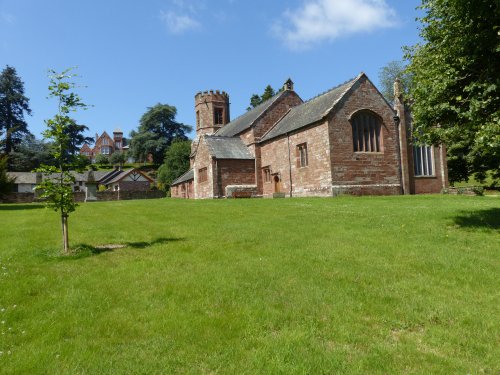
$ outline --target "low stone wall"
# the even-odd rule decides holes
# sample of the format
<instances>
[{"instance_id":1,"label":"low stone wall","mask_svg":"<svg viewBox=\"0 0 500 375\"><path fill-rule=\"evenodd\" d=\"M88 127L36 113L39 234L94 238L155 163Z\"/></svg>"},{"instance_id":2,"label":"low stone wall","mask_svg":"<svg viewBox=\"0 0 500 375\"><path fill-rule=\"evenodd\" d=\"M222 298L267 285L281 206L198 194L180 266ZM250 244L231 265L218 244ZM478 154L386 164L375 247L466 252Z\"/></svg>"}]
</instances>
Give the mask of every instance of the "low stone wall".
<instances>
[{"instance_id":1,"label":"low stone wall","mask_svg":"<svg viewBox=\"0 0 500 375\"><path fill-rule=\"evenodd\" d=\"M152 190L150 191L110 191L98 192L96 193L97 201L112 201L123 200L146 199L154 199L163 198L166 196L165 192L158 190ZM40 201L39 199L35 199L35 193L10 193L5 195L0 199L0 203L32 203L36 201ZM85 202L85 192L74 192L74 202Z\"/></svg>"},{"instance_id":2,"label":"low stone wall","mask_svg":"<svg viewBox=\"0 0 500 375\"><path fill-rule=\"evenodd\" d=\"M30 203L34 202L35 193L9 193L0 198L0 203Z\"/></svg>"},{"instance_id":3,"label":"low stone wall","mask_svg":"<svg viewBox=\"0 0 500 375\"><path fill-rule=\"evenodd\" d=\"M230 185L226 186L225 191L226 198L249 198L256 197L257 195L257 186L255 185Z\"/></svg>"}]
</instances>

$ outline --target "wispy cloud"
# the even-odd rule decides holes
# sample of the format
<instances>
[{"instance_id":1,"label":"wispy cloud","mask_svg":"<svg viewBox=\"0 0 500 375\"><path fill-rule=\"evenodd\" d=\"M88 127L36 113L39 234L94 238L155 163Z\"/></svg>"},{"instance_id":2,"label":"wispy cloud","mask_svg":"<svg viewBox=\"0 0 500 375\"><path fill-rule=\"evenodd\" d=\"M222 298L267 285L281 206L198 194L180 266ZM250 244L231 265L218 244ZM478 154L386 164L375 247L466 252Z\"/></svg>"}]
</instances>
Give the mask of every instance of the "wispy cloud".
<instances>
[{"instance_id":1,"label":"wispy cloud","mask_svg":"<svg viewBox=\"0 0 500 375\"><path fill-rule=\"evenodd\" d=\"M168 10L160 10L160 18L166 26L168 31L173 34L180 34L202 28L201 18L202 19L202 14L206 7L205 0L170 0L170 5Z\"/></svg>"},{"instance_id":2,"label":"wispy cloud","mask_svg":"<svg viewBox=\"0 0 500 375\"><path fill-rule=\"evenodd\" d=\"M15 19L14 15L4 12L0 12L0 23L13 24L15 23Z\"/></svg>"},{"instance_id":3,"label":"wispy cloud","mask_svg":"<svg viewBox=\"0 0 500 375\"><path fill-rule=\"evenodd\" d=\"M165 24L170 33L179 34L192 30L200 29L201 25L196 19L191 16L187 14L183 14L172 11L160 11L160 18Z\"/></svg>"},{"instance_id":4,"label":"wispy cloud","mask_svg":"<svg viewBox=\"0 0 500 375\"><path fill-rule=\"evenodd\" d=\"M396 23L395 19L396 13L384 0L306 0L302 7L294 10L287 10L282 17L273 27L274 32L289 48L297 50L306 49L325 41L330 41L343 36L356 33L367 32L382 28L393 27Z\"/></svg>"}]
</instances>

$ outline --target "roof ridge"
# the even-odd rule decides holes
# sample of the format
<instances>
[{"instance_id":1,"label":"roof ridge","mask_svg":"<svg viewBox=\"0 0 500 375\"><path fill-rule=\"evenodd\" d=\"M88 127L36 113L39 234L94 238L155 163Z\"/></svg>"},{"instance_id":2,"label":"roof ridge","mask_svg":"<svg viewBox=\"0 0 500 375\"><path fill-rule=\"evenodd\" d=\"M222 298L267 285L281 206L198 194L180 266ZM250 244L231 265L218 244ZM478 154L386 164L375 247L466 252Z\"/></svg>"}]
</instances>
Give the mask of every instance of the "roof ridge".
<instances>
[{"instance_id":1,"label":"roof ridge","mask_svg":"<svg viewBox=\"0 0 500 375\"><path fill-rule=\"evenodd\" d=\"M296 107L298 107L300 106L316 99L331 92L332 91L337 89L352 82L353 81L357 80L361 74L357 76L347 80L346 81L331 88L309 99L301 104Z\"/></svg>"},{"instance_id":2,"label":"roof ridge","mask_svg":"<svg viewBox=\"0 0 500 375\"><path fill-rule=\"evenodd\" d=\"M235 121L251 112L256 111L257 111L257 109L270 101L274 99L276 99L282 94L286 92L286 90L282 90L284 91L280 91L276 94L270 98L261 103L255 107L243 113L239 116L230 121L228 124L226 124L222 127L218 130L225 128L223 127Z\"/></svg>"}]
</instances>

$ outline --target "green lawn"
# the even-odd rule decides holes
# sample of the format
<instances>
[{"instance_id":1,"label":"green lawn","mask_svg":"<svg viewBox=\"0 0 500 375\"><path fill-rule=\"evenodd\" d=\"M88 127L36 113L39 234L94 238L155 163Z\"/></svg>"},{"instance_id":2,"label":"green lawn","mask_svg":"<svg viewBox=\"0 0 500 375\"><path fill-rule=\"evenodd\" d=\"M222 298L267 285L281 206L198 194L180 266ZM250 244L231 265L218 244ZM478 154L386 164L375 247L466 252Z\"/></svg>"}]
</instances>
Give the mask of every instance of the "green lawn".
<instances>
[{"instance_id":1,"label":"green lawn","mask_svg":"<svg viewBox=\"0 0 500 375\"><path fill-rule=\"evenodd\" d=\"M61 242L58 214L37 205L0 205L0 374L239 374L499 374L500 365L500 198L494 197L437 196L363 197L364 198L187 201L170 199L82 204L70 217L70 242L80 253L66 258L58 255ZM127 247L110 250L97 249L98 245L123 244Z\"/></svg>"}]
</instances>

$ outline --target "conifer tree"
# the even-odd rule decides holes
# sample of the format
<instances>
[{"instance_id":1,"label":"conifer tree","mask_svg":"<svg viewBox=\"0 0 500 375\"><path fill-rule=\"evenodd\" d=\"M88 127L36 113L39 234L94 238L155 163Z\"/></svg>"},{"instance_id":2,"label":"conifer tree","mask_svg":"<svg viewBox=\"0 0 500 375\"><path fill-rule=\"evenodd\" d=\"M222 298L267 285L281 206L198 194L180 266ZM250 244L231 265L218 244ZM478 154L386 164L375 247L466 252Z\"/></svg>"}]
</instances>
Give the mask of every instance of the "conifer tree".
<instances>
[{"instance_id":1,"label":"conifer tree","mask_svg":"<svg viewBox=\"0 0 500 375\"><path fill-rule=\"evenodd\" d=\"M25 114L31 115L31 110L29 107L29 100L24 94L24 84L18 76L15 68L8 66L0 73L0 135L5 137L0 143L0 147L7 155L14 150L16 145L22 141L22 135L29 135L27 123L24 119Z\"/></svg>"}]
</instances>

